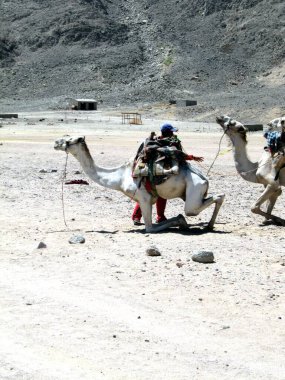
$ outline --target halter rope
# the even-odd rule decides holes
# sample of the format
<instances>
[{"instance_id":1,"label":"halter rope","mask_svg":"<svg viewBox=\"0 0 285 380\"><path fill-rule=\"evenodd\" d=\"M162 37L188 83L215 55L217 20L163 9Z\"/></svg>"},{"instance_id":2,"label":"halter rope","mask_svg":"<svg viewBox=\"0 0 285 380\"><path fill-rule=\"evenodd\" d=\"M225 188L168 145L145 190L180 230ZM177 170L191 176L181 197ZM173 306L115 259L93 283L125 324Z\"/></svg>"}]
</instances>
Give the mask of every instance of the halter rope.
<instances>
[{"instance_id":1,"label":"halter rope","mask_svg":"<svg viewBox=\"0 0 285 380\"><path fill-rule=\"evenodd\" d=\"M66 221L65 213L64 200L64 182L66 178L67 166L68 158L68 154L66 151L66 159L63 173L62 180L62 192L61 196L62 204L63 218L65 226L68 228Z\"/></svg>"}]
</instances>

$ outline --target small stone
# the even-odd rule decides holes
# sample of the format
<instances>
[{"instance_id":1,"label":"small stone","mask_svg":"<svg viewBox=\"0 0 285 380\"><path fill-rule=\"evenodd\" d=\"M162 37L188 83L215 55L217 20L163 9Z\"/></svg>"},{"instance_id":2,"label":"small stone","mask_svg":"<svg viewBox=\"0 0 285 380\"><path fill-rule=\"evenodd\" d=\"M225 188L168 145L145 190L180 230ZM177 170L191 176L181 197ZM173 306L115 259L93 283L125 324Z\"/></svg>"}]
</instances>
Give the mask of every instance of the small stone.
<instances>
[{"instance_id":1,"label":"small stone","mask_svg":"<svg viewBox=\"0 0 285 380\"><path fill-rule=\"evenodd\" d=\"M214 263L214 256L213 252L209 251L198 251L197 253L192 255L192 260L196 262L205 263Z\"/></svg>"},{"instance_id":2,"label":"small stone","mask_svg":"<svg viewBox=\"0 0 285 380\"><path fill-rule=\"evenodd\" d=\"M69 240L69 243L72 244L81 244L85 243L85 238L81 235L76 235L72 236Z\"/></svg>"},{"instance_id":3,"label":"small stone","mask_svg":"<svg viewBox=\"0 0 285 380\"><path fill-rule=\"evenodd\" d=\"M182 262L178 262L177 261L176 266L179 268L183 267L184 264Z\"/></svg>"},{"instance_id":4,"label":"small stone","mask_svg":"<svg viewBox=\"0 0 285 380\"><path fill-rule=\"evenodd\" d=\"M38 245L37 249L40 249L47 248L47 246L44 242L40 242Z\"/></svg>"},{"instance_id":5,"label":"small stone","mask_svg":"<svg viewBox=\"0 0 285 380\"><path fill-rule=\"evenodd\" d=\"M146 249L146 255L149 256L153 257L160 256L161 256L161 254L157 247L153 246L150 246L150 247Z\"/></svg>"}]
</instances>

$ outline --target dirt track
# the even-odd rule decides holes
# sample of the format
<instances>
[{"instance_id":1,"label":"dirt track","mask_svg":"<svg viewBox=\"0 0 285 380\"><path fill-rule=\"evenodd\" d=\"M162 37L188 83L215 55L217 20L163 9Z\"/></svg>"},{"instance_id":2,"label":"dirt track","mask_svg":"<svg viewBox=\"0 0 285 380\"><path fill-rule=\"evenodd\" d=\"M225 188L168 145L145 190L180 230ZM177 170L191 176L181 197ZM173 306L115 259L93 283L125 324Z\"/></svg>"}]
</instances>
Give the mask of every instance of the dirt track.
<instances>
[{"instance_id":1,"label":"dirt track","mask_svg":"<svg viewBox=\"0 0 285 380\"><path fill-rule=\"evenodd\" d=\"M68 228L64 226L61 187L65 155L52 149L54 140L64 134L84 134L98 166L114 167L134 155L139 142L152 130L158 131L159 121L146 121L142 127L120 125L120 120L107 116L97 116L96 120L83 117L75 122L73 115L49 113L41 123L37 114L26 115L15 122L3 122L0 130L1 182L1 255L0 278L1 295L0 338L0 379L97 379L128 379L132 380L167 379L284 379L285 339L285 289L284 284L285 246L284 227L262 224L262 219L250 213L250 206L263 190L258 186L246 183L236 174L231 154L224 140L220 155L210 175L210 193L226 192L226 199L218 218L214 232L206 232L204 225L210 218L212 209L207 210L195 218L188 218L189 231L170 230L156 235L145 234L142 227L133 227L130 217L134 203L119 193L101 188L81 174L74 174L81 168L73 158L68 159L67 179L86 179L91 186L64 185L64 206ZM221 134L214 128L179 123L180 135L185 149L191 153L205 156L203 172L207 170L216 155ZM216 262L210 265L194 263L190 256L199 249L213 250ZM249 138L249 147L253 160L260 156L264 142L261 134L251 134ZM183 212L183 201L168 201L166 215L170 217ZM144 250L153 243L161 250L162 257L147 257ZM87 240L84 245L72 245L67 242L73 234L83 234ZM284 194L275 207L275 215L284 216ZM39 242L44 242L48 248L37 249Z\"/></svg>"}]
</instances>

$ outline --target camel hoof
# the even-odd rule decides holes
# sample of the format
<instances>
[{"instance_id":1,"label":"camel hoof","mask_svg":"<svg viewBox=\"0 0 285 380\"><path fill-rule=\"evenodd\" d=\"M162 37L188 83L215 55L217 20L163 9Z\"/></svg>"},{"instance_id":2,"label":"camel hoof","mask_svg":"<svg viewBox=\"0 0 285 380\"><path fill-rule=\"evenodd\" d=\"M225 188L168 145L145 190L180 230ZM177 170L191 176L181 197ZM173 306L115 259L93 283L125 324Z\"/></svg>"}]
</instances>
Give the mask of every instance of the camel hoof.
<instances>
[{"instance_id":1,"label":"camel hoof","mask_svg":"<svg viewBox=\"0 0 285 380\"><path fill-rule=\"evenodd\" d=\"M263 224L264 226L272 224L273 220L265 218L262 222L262 226Z\"/></svg>"},{"instance_id":2,"label":"camel hoof","mask_svg":"<svg viewBox=\"0 0 285 380\"><path fill-rule=\"evenodd\" d=\"M188 229L188 225L187 222L185 218L182 214L179 214L178 217L179 229L184 230Z\"/></svg>"}]
</instances>

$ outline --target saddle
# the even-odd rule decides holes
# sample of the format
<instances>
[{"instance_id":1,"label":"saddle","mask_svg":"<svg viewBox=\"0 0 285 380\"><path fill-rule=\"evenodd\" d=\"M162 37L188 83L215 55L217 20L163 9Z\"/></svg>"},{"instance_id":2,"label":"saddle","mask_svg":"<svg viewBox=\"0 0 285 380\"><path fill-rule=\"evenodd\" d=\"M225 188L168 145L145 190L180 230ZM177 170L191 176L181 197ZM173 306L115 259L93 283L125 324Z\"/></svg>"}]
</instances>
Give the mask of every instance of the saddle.
<instances>
[{"instance_id":1,"label":"saddle","mask_svg":"<svg viewBox=\"0 0 285 380\"><path fill-rule=\"evenodd\" d=\"M177 175L179 171L179 168L185 161L186 154L180 150L173 146L169 146L169 139L156 139L153 131L150 136L139 148L134 162L133 171L133 177L148 177L151 179L155 177L163 177L166 179L172 175ZM156 179L161 183L162 178Z\"/></svg>"}]
</instances>

